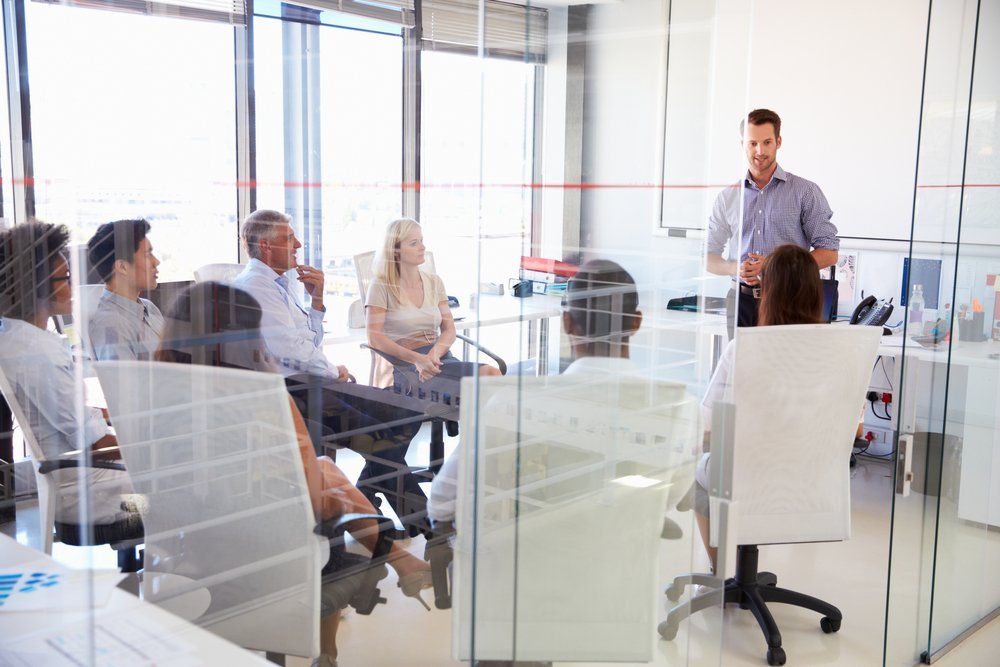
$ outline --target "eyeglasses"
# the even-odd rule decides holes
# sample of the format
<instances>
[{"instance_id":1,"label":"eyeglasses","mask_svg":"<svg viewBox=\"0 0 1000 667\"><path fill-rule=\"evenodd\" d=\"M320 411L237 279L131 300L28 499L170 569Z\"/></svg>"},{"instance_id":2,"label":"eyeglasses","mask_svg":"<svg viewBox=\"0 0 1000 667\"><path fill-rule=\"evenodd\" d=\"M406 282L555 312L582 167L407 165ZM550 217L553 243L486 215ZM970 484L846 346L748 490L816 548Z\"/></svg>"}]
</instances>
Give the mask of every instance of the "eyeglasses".
<instances>
[{"instance_id":1,"label":"eyeglasses","mask_svg":"<svg viewBox=\"0 0 1000 667\"><path fill-rule=\"evenodd\" d=\"M69 281L71 280L71 276L68 275L64 276L51 277L49 282L56 282Z\"/></svg>"}]
</instances>

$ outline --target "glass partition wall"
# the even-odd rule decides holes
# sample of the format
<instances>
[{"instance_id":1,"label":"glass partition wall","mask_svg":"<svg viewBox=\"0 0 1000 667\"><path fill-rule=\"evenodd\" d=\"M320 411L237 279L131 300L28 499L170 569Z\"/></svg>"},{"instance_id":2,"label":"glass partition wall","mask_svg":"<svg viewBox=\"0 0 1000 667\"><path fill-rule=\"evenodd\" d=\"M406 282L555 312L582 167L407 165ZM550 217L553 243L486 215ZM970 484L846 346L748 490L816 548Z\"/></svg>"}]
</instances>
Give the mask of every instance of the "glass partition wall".
<instances>
[{"instance_id":1,"label":"glass partition wall","mask_svg":"<svg viewBox=\"0 0 1000 667\"><path fill-rule=\"evenodd\" d=\"M933 3L929 16L911 247L908 253L910 271L904 294L909 297L899 411L899 451L893 512L892 561L886 629L886 663L936 662L1000 610L1000 587L993 567L999 546L995 527L1000 521L996 491L1000 461L996 451L997 376L995 273L998 263L996 225L997 182L1000 171L996 148L999 135L996 34L1000 27L1000 6L997 2ZM933 310L920 305L916 293L931 294L938 302Z\"/></svg>"},{"instance_id":2,"label":"glass partition wall","mask_svg":"<svg viewBox=\"0 0 1000 667\"><path fill-rule=\"evenodd\" d=\"M3 273L0 363L5 397L27 403L23 421L84 461L104 435L117 439L129 486L112 514L140 532L103 541L145 550L136 619L166 607L189 655L244 649L292 655L291 666L338 653L340 664L629 663L671 665L810 664L910 664L936 657L996 608L994 456L996 246L996 2L870 4L661 0L590 4L432 1L257 3L105 5L5 0L4 11L11 137L0 142L4 218L26 230L32 217L67 226L68 279L55 245L19 274ZM726 253L738 261L770 218L746 205L756 154L740 121L761 106L782 116L772 155L784 172L815 182L832 210L839 240L837 320L848 320L866 295L895 300L873 373L867 372L858 457L822 465L800 453L826 436L833 405L809 403L848 370L839 354L805 354L820 379L796 377L794 340L778 352L754 346L785 334L759 327L730 349L726 312L757 296L734 283L736 269L707 262L720 242L709 221L727 220ZM721 578L748 573L737 493L740 469L785 474L767 493L785 505L764 527L793 525L811 485L849 504L853 539L812 532L760 540L761 586L798 590L836 605L844 615L774 604L783 647L769 646L751 612L722 602ZM360 344L385 345L391 326L365 323L369 283L389 280L380 268L387 224L401 217L420 221L398 245L401 288L435 284L422 338L464 334L450 349L467 377L417 378L405 363L397 370ZM91 586L50 599L46 621L11 626L0 600L0 655L73 647L84 664L102 664L110 615L127 603L90 572ZM91 331L104 282L151 333L117 365ZM387 574L365 562L380 546L361 531L314 536L317 515L330 519L348 510L383 513L394 541ZM276 275L296 262L316 269L311 294L292 271L275 304L203 281L239 282L251 255ZM341 364L357 379L290 405L281 373L316 362L330 375ZM11 535L37 548L48 490L44 475L34 498L27 467ZM107 545L80 549L61 528L51 563L31 562L33 573L70 564L113 570L117 558ZM109 488L80 471L59 473L89 493L58 515L93 532ZM115 238L102 269L86 246L101 223L134 218L151 223L146 242ZM257 208L283 211L291 222L249 254L238 244L245 216ZM62 390L65 433L44 432L41 386ZM806 430L757 461L737 454L783 438L752 435L778 422ZM702 406L720 364L745 384ZM715 578L695 514L709 516L720 552ZM313 358L276 352L274 336L295 330ZM27 428L14 428L15 459L36 459ZM5 546L2 577L32 559ZM274 304L289 309L290 324L268 324ZM854 399L836 428L855 432ZM43 306L31 312L13 304L24 293ZM136 635L126 638L152 656L159 650ZM818 334L861 331L838 321ZM416 291L386 309L415 306ZM306 334L294 319L323 321Z\"/></svg>"}]
</instances>

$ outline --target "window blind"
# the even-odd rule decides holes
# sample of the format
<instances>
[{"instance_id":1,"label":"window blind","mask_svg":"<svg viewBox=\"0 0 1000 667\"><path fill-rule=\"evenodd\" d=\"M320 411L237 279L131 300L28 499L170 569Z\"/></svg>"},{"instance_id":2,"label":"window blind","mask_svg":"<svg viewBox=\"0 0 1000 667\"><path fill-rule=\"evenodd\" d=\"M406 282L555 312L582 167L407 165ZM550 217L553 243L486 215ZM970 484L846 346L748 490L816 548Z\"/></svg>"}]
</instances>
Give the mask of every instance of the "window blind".
<instances>
[{"instance_id":1,"label":"window blind","mask_svg":"<svg viewBox=\"0 0 1000 667\"><path fill-rule=\"evenodd\" d=\"M35 0L36 2L115 11L165 17L182 18L242 25L246 24L246 9L244 0L68 0Z\"/></svg>"},{"instance_id":2,"label":"window blind","mask_svg":"<svg viewBox=\"0 0 1000 667\"><path fill-rule=\"evenodd\" d=\"M519 59L535 63L544 63L546 58L547 10L497 0L485 0L485 31L484 47L486 57L502 57ZM426 49L455 51L478 54L480 5L478 0L423 0L421 5L422 19L422 47ZM357 0L306 0L302 4L316 8L355 14L386 20L393 20L408 27L414 26L415 0L376 0L370 3Z\"/></svg>"}]
</instances>

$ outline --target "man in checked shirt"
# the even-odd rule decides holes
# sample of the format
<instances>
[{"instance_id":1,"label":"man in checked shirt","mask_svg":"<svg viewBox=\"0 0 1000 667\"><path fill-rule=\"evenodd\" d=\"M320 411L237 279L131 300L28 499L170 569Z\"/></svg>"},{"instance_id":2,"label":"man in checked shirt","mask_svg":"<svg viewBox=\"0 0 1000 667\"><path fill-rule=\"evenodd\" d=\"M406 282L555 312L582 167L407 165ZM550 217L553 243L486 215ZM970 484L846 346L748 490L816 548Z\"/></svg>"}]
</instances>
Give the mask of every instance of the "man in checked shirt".
<instances>
[{"instance_id":1,"label":"man in checked shirt","mask_svg":"<svg viewBox=\"0 0 1000 667\"><path fill-rule=\"evenodd\" d=\"M775 112L767 109L755 109L739 125L748 166L741 188L738 184L721 191L716 199L709 220L706 249L707 269L714 274L732 276L733 285L727 296L727 321L729 337L733 338L734 326L756 326L760 282L758 277L763 258L780 245L793 244L810 251L820 270L834 265L838 259L839 241L836 228L831 221L832 211L819 185L787 172L777 164L776 155L781 145L781 119ZM723 257L724 248L728 250L727 257Z\"/></svg>"}]
</instances>

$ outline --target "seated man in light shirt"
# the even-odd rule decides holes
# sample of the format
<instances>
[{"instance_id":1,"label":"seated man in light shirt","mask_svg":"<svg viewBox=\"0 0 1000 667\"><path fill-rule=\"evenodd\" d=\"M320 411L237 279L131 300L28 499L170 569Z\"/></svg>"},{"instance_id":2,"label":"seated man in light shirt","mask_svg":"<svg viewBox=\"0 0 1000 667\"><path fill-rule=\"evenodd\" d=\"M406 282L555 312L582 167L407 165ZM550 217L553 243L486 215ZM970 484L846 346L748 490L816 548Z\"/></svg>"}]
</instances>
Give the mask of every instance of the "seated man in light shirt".
<instances>
[{"instance_id":1,"label":"seated man in light shirt","mask_svg":"<svg viewBox=\"0 0 1000 667\"><path fill-rule=\"evenodd\" d=\"M147 236L151 226L144 219L114 221L101 225L88 243L88 259L92 274L105 283L105 288L98 305L90 320L88 329L95 356L101 360L149 360L156 350L163 328L163 316L152 302L139 296L141 292L156 288L159 261L153 254L153 248Z\"/></svg>"},{"instance_id":2,"label":"seated man in light shirt","mask_svg":"<svg viewBox=\"0 0 1000 667\"><path fill-rule=\"evenodd\" d=\"M365 455L366 463L357 481L358 488L377 506L376 492L384 494L412 536L426 528L426 498L415 475L408 470L405 457L409 444L423 418L422 414L388 405L380 401L381 390L372 387L370 399L338 392L336 385L349 379L347 367L330 362L323 351L324 285L323 270L297 263L296 251L303 246L296 237L290 216L278 211L261 209L248 216L240 230L250 261L232 283L249 293L260 303L262 311L261 330L271 363L285 376L289 389L308 421L322 424L336 434L347 432L343 444ZM309 302L308 307L301 302L289 276L304 287ZM401 494L396 483L401 479L403 488Z\"/></svg>"},{"instance_id":3,"label":"seated man in light shirt","mask_svg":"<svg viewBox=\"0 0 1000 667\"><path fill-rule=\"evenodd\" d=\"M0 233L0 367L25 415L46 459L66 458L81 447L89 447L94 461L109 461L120 459L117 443L100 409L87 407L78 412L76 396L83 387L78 384L72 350L63 338L47 329L50 317L70 314L72 309L69 267L64 252L70 235L66 227L28 221ZM89 490L89 523L110 525L125 517L122 494L132 493L128 477L123 470L100 468L67 468L46 473L58 480L60 487L55 512L56 522L82 523L80 490Z\"/></svg>"},{"instance_id":4,"label":"seated man in light shirt","mask_svg":"<svg viewBox=\"0 0 1000 667\"><path fill-rule=\"evenodd\" d=\"M574 277L569 280L563 302L562 326L571 343L573 361L563 374L584 374L592 378L606 378L606 384L615 383L621 376L641 377L642 373L629 357L630 338L639 330L643 316L638 307L638 295L633 278L624 268L610 260L595 259L585 262ZM428 514L434 523L454 521L460 451L456 449L448 458L434 479L428 504ZM693 471L681 466L674 474L667 508L673 508L686 494L693 483ZM682 530L668 517L664 517L663 538L679 538Z\"/></svg>"}]
</instances>

